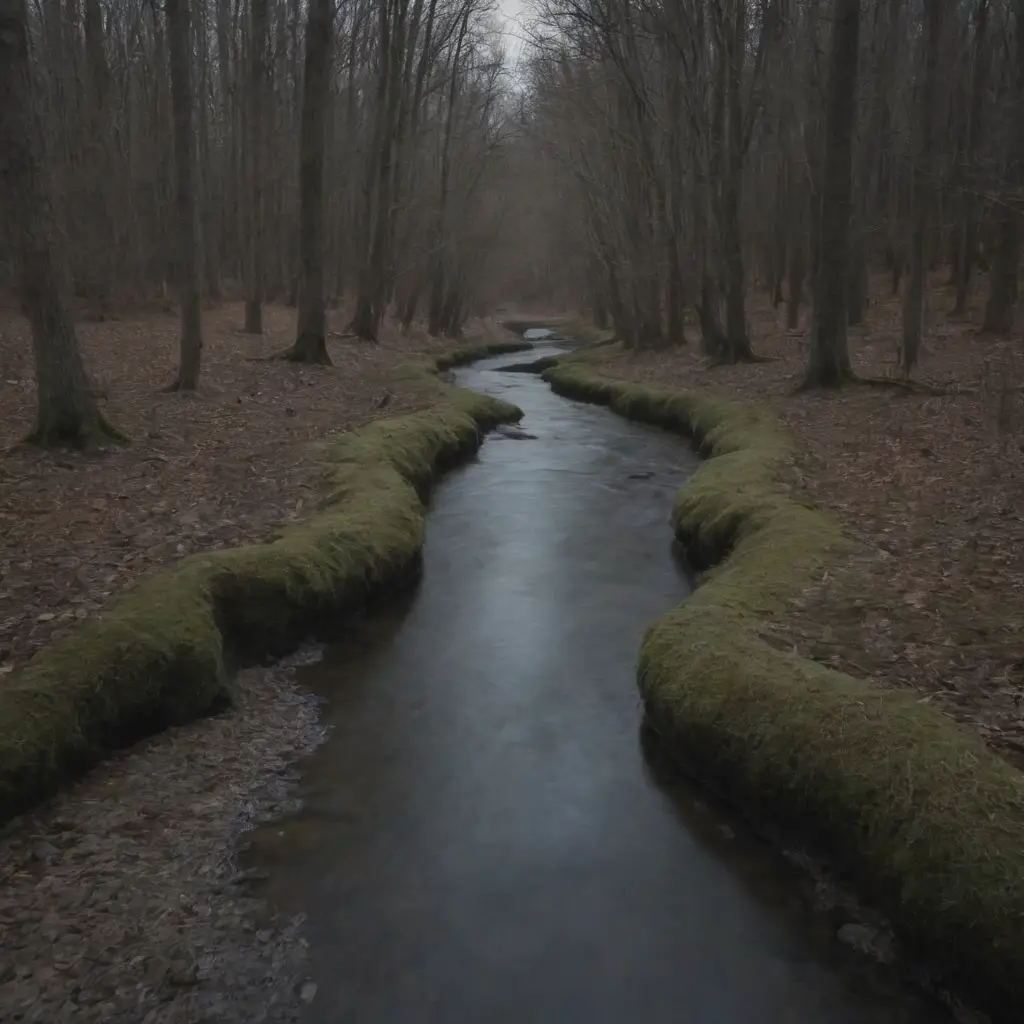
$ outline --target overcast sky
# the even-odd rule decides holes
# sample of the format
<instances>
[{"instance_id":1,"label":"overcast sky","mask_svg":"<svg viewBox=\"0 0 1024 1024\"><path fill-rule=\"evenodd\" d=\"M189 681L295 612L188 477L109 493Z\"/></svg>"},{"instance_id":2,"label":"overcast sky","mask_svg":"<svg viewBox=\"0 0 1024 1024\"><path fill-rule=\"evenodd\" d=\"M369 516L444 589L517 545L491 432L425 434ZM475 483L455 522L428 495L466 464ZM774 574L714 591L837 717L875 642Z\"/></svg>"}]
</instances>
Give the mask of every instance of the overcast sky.
<instances>
[{"instance_id":1,"label":"overcast sky","mask_svg":"<svg viewBox=\"0 0 1024 1024\"><path fill-rule=\"evenodd\" d=\"M525 6L524 0L499 0L499 8L506 22L506 43L511 63L514 65L522 47L520 38L522 34L516 23L522 17Z\"/></svg>"}]
</instances>

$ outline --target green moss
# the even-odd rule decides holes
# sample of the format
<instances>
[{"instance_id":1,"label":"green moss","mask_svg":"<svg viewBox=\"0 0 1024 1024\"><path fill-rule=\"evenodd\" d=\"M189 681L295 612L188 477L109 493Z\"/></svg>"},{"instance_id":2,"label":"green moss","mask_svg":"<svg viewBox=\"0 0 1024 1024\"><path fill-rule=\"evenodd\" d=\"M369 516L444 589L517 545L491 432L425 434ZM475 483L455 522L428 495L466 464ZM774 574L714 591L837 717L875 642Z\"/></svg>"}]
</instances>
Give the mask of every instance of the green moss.
<instances>
[{"instance_id":1,"label":"green moss","mask_svg":"<svg viewBox=\"0 0 1024 1024\"><path fill-rule=\"evenodd\" d=\"M423 495L436 472L478 447L484 430L522 416L515 406L474 393L447 388L431 409L373 424L320 448L327 493L318 515L290 528L272 542L191 557L125 593L108 612L46 650L0 688L0 821L20 812L113 749L172 724L184 722L215 709L229 698L229 665L285 652L316 628L362 606L371 597L402 583L417 569L424 528Z\"/></svg>"},{"instance_id":2,"label":"green moss","mask_svg":"<svg viewBox=\"0 0 1024 1024\"><path fill-rule=\"evenodd\" d=\"M526 351L534 347L532 343L525 341L510 340L470 345L455 349L435 359L436 370L442 371L453 367L460 366L488 357L514 353Z\"/></svg>"},{"instance_id":3,"label":"green moss","mask_svg":"<svg viewBox=\"0 0 1024 1024\"><path fill-rule=\"evenodd\" d=\"M907 945L936 964L948 984L970 995L997 1016L1020 1020L1024 1005L1024 776L945 716L907 694L878 687L769 646L759 637L759 623L804 589L844 543L839 527L827 516L792 501L778 481L789 443L779 423L763 412L703 395L664 392L602 378L587 366L561 366L545 375L556 391L574 398L608 404L623 415L660 425L694 438L709 458L679 493L672 516L677 534L705 564L719 563L703 586L649 629L640 653L638 678L648 715L678 760L698 775L716 783L753 814L780 821L828 858L837 871L891 918Z\"/></svg>"},{"instance_id":4,"label":"green moss","mask_svg":"<svg viewBox=\"0 0 1024 1024\"><path fill-rule=\"evenodd\" d=\"M586 319L580 318L565 319L544 325L552 328L559 336L574 342L591 346L607 344L612 341L614 334L611 330L601 329Z\"/></svg>"}]
</instances>

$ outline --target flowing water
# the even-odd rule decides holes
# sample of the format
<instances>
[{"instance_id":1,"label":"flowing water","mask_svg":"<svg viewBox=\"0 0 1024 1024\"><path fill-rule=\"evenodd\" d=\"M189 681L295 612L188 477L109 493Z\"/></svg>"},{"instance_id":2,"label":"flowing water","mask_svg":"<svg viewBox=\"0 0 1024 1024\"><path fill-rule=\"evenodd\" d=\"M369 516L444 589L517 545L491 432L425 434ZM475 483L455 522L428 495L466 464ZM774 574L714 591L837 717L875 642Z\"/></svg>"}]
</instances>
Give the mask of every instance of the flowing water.
<instances>
[{"instance_id":1,"label":"flowing water","mask_svg":"<svg viewBox=\"0 0 1024 1024\"><path fill-rule=\"evenodd\" d=\"M306 1019L324 1024L633 1024L917 1024L945 1020L944 1013L835 940L836 916L810 909L806 879L646 752L633 672L644 626L688 594L688 579L673 552L668 518L674 493L696 466L695 455L677 438L555 396L536 376L496 372L508 356L461 370L459 383L512 400L526 411L521 427L492 434L475 461L447 477L431 500L423 581L404 603L363 623L305 674L305 683L325 695L331 738L304 766L302 813L256 836L256 857L269 867L268 895L283 911L307 913L317 993Z\"/></svg>"}]
</instances>

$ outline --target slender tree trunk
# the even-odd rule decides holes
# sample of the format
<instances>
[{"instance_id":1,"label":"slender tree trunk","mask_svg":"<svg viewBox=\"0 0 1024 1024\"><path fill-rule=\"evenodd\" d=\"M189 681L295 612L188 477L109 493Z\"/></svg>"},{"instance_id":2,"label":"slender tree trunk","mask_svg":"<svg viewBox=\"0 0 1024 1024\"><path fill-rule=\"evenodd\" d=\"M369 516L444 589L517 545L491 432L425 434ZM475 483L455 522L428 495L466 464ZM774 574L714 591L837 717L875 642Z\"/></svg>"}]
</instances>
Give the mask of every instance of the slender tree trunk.
<instances>
[{"instance_id":1,"label":"slender tree trunk","mask_svg":"<svg viewBox=\"0 0 1024 1024\"><path fill-rule=\"evenodd\" d=\"M722 57L729 62L726 71L726 112L727 138L723 141L726 148L724 163L726 171L720 186L720 227L722 238L722 259L725 282L726 341L728 346L721 355L728 362L733 363L753 359L745 311L746 289L739 214L743 173L743 143L742 108L740 94L746 35L746 5L744 0L736 0L732 44Z\"/></svg>"},{"instance_id":2,"label":"slender tree trunk","mask_svg":"<svg viewBox=\"0 0 1024 1024\"><path fill-rule=\"evenodd\" d=\"M1018 293L1018 271L1021 243L1018 211L1008 204L999 213L997 236L990 278L990 291L985 307L982 331L986 333L1007 334L1013 330Z\"/></svg>"},{"instance_id":3,"label":"slender tree trunk","mask_svg":"<svg viewBox=\"0 0 1024 1024\"><path fill-rule=\"evenodd\" d=\"M444 332L447 318L445 303L448 290L447 223L447 214L450 189L451 157L451 147L462 47L468 27L469 7L461 22L451 67L447 106L440 158L440 182L435 224L432 234L433 261L428 320L428 331L432 336Z\"/></svg>"},{"instance_id":4,"label":"slender tree trunk","mask_svg":"<svg viewBox=\"0 0 1024 1024\"><path fill-rule=\"evenodd\" d=\"M384 315L390 283L389 274L394 212L392 208L395 154L400 144L400 112L403 95L402 73L406 48L408 0L378 0L380 62L378 72L375 128L369 164L369 179L367 187L366 248L360 270L358 291L352 329L361 339L375 341ZM453 74L457 74L457 56Z\"/></svg>"},{"instance_id":5,"label":"slender tree trunk","mask_svg":"<svg viewBox=\"0 0 1024 1024\"><path fill-rule=\"evenodd\" d=\"M250 209L249 214L249 243L246 262L247 276L247 297L245 307L244 332L254 334L262 334L262 306L264 290L264 256L265 244L264 217L264 125L266 100L268 0L251 0L250 66L248 127L249 133L248 148Z\"/></svg>"},{"instance_id":6,"label":"slender tree trunk","mask_svg":"<svg viewBox=\"0 0 1024 1024\"><path fill-rule=\"evenodd\" d=\"M790 163L787 175L788 203L788 240L786 250L786 327L793 332L799 328L807 257L806 225L807 221L807 202L801 174L797 169L792 154L787 154Z\"/></svg>"},{"instance_id":7,"label":"slender tree trunk","mask_svg":"<svg viewBox=\"0 0 1024 1024\"><path fill-rule=\"evenodd\" d=\"M998 210L997 237L990 276L990 291L985 309L982 331L1000 334L1009 333L1013 328L1018 297L1018 273L1021 245L1021 204L1024 200L1022 189L1024 182L1024 0L1013 0L1016 26L1016 61L1012 120L1010 128L1009 153L1005 175L1007 186L1003 193Z\"/></svg>"},{"instance_id":8,"label":"slender tree trunk","mask_svg":"<svg viewBox=\"0 0 1024 1024\"><path fill-rule=\"evenodd\" d=\"M177 222L177 256L176 275L181 317L180 363L178 376L170 390L192 391L197 390L200 372L202 341L201 303L199 281L196 211L193 184L194 143L191 79L191 64L192 58L190 0L165 0L172 98L176 179L175 198L175 211Z\"/></svg>"},{"instance_id":9,"label":"slender tree trunk","mask_svg":"<svg viewBox=\"0 0 1024 1024\"><path fill-rule=\"evenodd\" d=\"M56 228L47 169L45 165L43 134L37 116L29 55L26 0L0 0L0 216L13 246L22 301L31 325L36 375L37 401L36 427L29 440L47 446L67 445L81 448L104 439L124 439L103 418L89 385L73 325L64 302L64 275L55 253Z\"/></svg>"},{"instance_id":10,"label":"slender tree trunk","mask_svg":"<svg viewBox=\"0 0 1024 1024\"><path fill-rule=\"evenodd\" d=\"M846 306L851 234L851 173L860 27L860 0L837 0L832 32L827 101L821 232L815 290L814 322L805 387L839 387L852 378L847 339L847 315Z\"/></svg>"},{"instance_id":11,"label":"slender tree trunk","mask_svg":"<svg viewBox=\"0 0 1024 1024\"><path fill-rule=\"evenodd\" d=\"M863 323L868 297L868 272L866 239L862 231L857 231L851 243L851 263L848 274L847 293L847 323L851 326Z\"/></svg>"},{"instance_id":12,"label":"slender tree trunk","mask_svg":"<svg viewBox=\"0 0 1024 1024\"><path fill-rule=\"evenodd\" d=\"M987 42L987 31L990 6L989 0L977 0L973 46L971 93L967 143L964 158L967 168L966 172L967 186L962 195L962 218L958 235L955 270L956 298L952 314L959 317L966 313L977 246L978 220L977 194L980 178L976 164L984 136L984 113L990 66Z\"/></svg>"},{"instance_id":13,"label":"slender tree trunk","mask_svg":"<svg viewBox=\"0 0 1024 1024\"><path fill-rule=\"evenodd\" d=\"M331 362L326 346L326 315L324 297L323 186L326 115L328 102L333 28L333 0L310 0L306 28L306 48L303 87L300 148L300 272L297 338L287 357L292 361L327 365Z\"/></svg>"},{"instance_id":14,"label":"slender tree trunk","mask_svg":"<svg viewBox=\"0 0 1024 1024\"><path fill-rule=\"evenodd\" d=\"M914 170L914 207L910 254L910 274L904 298L901 367L908 376L917 363L921 340L927 267L925 250L934 196L932 158L934 124L937 101L938 54L947 0L931 0L926 4L925 75L919 114L921 135Z\"/></svg>"},{"instance_id":15,"label":"slender tree trunk","mask_svg":"<svg viewBox=\"0 0 1024 1024\"><path fill-rule=\"evenodd\" d=\"M789 330L798 330L800 322L800 312L803 299L803 284L806 271L806 241L803 235L802 228L798 227L790 241L788 255L786 311L786 325Z\"/></svg>"},{"instance_id":16,"label":"slender tree trunk","mask_svg":"<svg viewBox=\"0 0 1024 1024\"><path fill-rule=\"evenodd\" d=\"M99 0L84 0L84 28L86 49L88 89L88 128L89 138L87 142L89 186L88 211L84 219L88 227L89 293L94 305L94 316L101 320L106 317L112 287L113 247L112 217L109 167L112 159L108 128L108 91L109 71L106 60L102 17Z\"/></svg>"}]
</instances>

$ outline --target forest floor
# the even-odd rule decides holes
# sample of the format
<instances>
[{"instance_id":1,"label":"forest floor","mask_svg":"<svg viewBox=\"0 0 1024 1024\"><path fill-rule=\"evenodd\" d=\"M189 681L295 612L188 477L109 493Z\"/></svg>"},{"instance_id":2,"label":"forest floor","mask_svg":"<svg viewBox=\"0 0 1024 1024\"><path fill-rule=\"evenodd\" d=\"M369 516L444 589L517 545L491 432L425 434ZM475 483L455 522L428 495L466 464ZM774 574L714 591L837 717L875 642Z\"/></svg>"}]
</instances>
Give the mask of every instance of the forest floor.
<instances>
[{"instance_id":1,"label":"forest floor","mask_svg":"<svg viewBox=\"0 0 1024 1024\"><path fill-rule=\"evenodd\" d=\"M333 368L309 367L261 358L284 350L292 341L294 311L275 306L266 309L264 336L241 336L242 306L227 305L204 314L203 378L197 399L160 392L174 377L178 351L178 322L172 314L153 314L79 326L85 360L110 419L134 440L130 445L91 454L51 454L20 444L33 425L34 387L28 326L16 313L0 311L0 680L43 647L107 605L123 587L188 553L266 539L283 525L305 516L317 497L317 467L309 455L309 445L322 437L421 406L423 398L388 381L395 366L422 352L450 349L454 344L430 340L423 331L391 332L376 346L345 338L329 342ZM497 327L479 322L467 330L468 342ZM331 314L339 331L345 321L341 314Z\"/></svg>"},{"instance_id":2,"label":"forest floor","mask_svg":"<svg viewBox=\"0 0 1024 1024\"><path fill-rule=\"evenodd\" d=\"M995 338L978 334L980 306L963 322L948 319L951 297L939 286L929 292L924 348L914 379L946 393L911 393L894 386L857 385L836 393L794 393L806 365L808 334L786 331L782 314L760 297L749 304L754 350L772 361L750 365L710 368L693 345L668 352L622 357L602 366L602 372L663 387L703 390L772 407L797 439L789 477L793 489L836 514L855 546L789 608L782 608L766 627L766 639L818 661L885 685L909 689L980 732L987 742L1024 767L1024 402L1024 348L1021 337ZM851 328L851 356L858 375L895 378L901 307L879 280L864 326Z\"/></svg>"}]
</instances>

